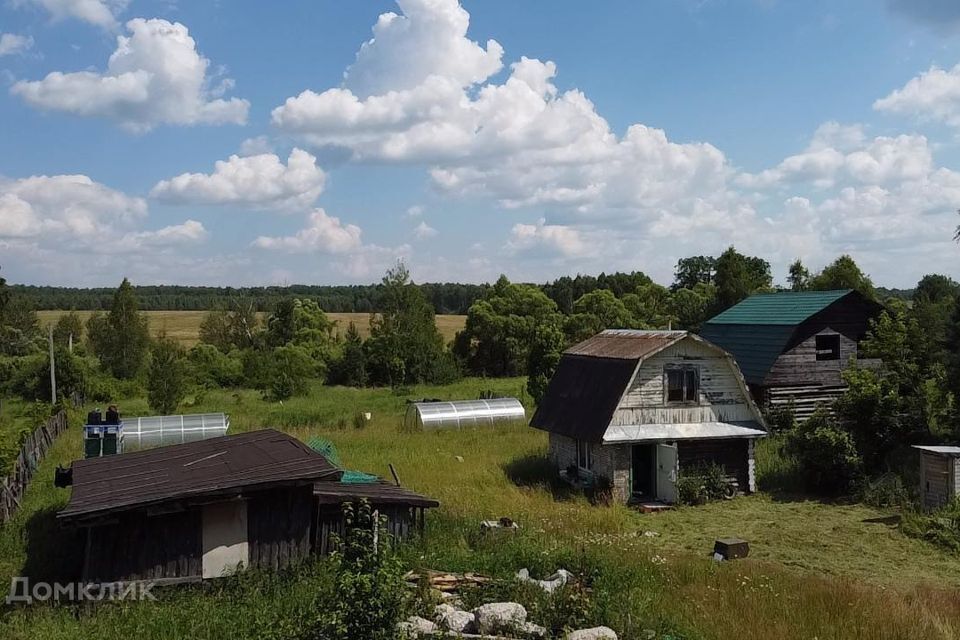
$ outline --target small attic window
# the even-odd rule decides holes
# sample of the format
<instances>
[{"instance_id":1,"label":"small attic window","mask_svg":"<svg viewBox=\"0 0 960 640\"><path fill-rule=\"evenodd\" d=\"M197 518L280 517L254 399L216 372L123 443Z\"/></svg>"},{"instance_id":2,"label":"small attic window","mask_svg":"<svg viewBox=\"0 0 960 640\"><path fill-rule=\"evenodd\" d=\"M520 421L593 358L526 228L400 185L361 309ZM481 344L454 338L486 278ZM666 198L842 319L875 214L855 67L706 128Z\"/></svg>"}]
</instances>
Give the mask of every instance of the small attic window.
<instances>
[{"instance_id":1,"label":"small attic window","mask_svg":"<svg viewBox=\"0 0 960 640\"><path fill-rule=\"evenodd\" d=\"M818 361L840 360L840 334L833 334L831 335L818 335L815 337L816 359Z\"/></svg>"},{"instance_id":2,"label":"small attic window","mask_svg":"<svg viewBox=\"0 0 960 640\"><path fill-rule=\"evenodd\" d=\"M697 367L673 367L665 370L666 384L666 399L668 403L696 402L699 398L699 372Z\"/></svg>"}]
</instances>

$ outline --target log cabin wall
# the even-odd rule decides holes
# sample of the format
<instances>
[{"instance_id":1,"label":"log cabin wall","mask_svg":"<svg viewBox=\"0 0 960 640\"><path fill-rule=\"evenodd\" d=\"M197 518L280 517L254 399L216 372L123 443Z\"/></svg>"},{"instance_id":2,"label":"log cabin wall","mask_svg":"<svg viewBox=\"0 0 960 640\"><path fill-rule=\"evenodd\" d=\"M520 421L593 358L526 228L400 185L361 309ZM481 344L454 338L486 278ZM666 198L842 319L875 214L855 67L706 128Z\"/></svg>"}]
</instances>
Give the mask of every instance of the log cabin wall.
<instances>
[{"instance_id":1,"label":"log cabin wall","mask_svg":"<svg viewBox=\"0 0 960 640\"><path fill-rule=\"evenodd\" d=\"M613 416L611 425L674 424L712 422L748 422L756 419L748 403L747 397L737 379L731 361L721 352L691 338L687 338L643 361ZM695 402L671 403L666 402L665 371L671 366L693 366L699 372L699 396Z\"/></svg>"},{"instance_id":2,"label":"log cabin wall","mask_svg":"<svg viewBox=\"0 0 960 640\"><path fill-rule=\"evenodd\" d=\"M858 354L858 345L854 339L829 327L825 327L814 333L779 356L767 375L764 384L769 387L810 385L823 386L838 386L844 384L840 373L848 367L851 358L856 358ZM817 360L817 349L816 345L818 336L836 336L839 340L839 358L831 360Z\"/></svg>"},{"instance_id":3,"label":"log cabin wall","mask_svg":"<svg viewBox=\"0 0 960 640\"><path fill-rule=\"evenodd\" d=\"M701 465L717 464L724 467L729 481L735 482L740 492L747 493L754 491L753 464L753 441L748 439L706 439L702 440L682 440L677 442L679 467L681 476Z\"/></svg>"},{"instance_id":4,"label":"log cabin wall","mask_svg":"<svg viewBox=\"0 0 960 640\"><path fill-rule=\"evenodd\" d=\"M311 552L311 529L313 518L314 506L312 485L300 487L259 492L250 496L247 509L248 527L249 566L266 569L281 569L305 559Z\"/></svg>"},{"instance_id":5,"label":"log cabin wall","mask_svg":"<svg viewBox=\"0 0 960 640\"><path fill-rule=\"evenodd\" d=\"M878 314L878 305L858 296L849 296L824 309L797 326L793 336L766 376L764 387L804 385L837 386L843 384L841 372L849 366L850 358L860 358L858 345L869 329L869 321ZM840 354L837 360L816 360L816 339L817 335L840 335Z\"/></svg>"},{"instance_id":6,"label":"log cabin wall","mask_svg":"<svg viewBox=\"0 0 960 640\"><path fill-rule=\"evenodd\" d=\"M106 524L86 527L87 536L85 557L82 580L86 582L106 582L196 577L202 576L202 538L201 515L200 509L190 509L181 512L150 516L144 511L119 514Z\"/></svg>"}]
</instances>

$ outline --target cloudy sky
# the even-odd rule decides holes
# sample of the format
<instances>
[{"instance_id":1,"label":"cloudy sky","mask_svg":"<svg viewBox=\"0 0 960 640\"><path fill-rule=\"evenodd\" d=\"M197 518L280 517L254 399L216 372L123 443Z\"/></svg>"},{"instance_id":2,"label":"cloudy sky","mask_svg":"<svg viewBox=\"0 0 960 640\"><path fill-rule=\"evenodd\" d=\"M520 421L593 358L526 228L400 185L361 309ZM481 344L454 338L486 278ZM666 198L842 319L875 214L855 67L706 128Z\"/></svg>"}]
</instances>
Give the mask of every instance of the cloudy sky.
<instances>
[{"instance_id":1,"label":"cloudy sky","mask_svg":"<svg viewBox=\"0 0 960 640\"><path fill-rule=\"evenodd\" d=\"M883 286L911 286L926 272L960 276L960 249L951 240L960 206L960 4L951 0L609 0L591 3L544 0L314 0L292 1L0 0L0 267L11 282L88 286L114 284L126 275L138 283L253 284L371 282L399 257L407 261L418 281L488 281L505 272L512 279L541 281L565 274L640 269L667 284L679 256L720 253L728 245L769 259L780 282L790 261L799 256L814 269L848 252Z\"/></svg>"}]
</instances>

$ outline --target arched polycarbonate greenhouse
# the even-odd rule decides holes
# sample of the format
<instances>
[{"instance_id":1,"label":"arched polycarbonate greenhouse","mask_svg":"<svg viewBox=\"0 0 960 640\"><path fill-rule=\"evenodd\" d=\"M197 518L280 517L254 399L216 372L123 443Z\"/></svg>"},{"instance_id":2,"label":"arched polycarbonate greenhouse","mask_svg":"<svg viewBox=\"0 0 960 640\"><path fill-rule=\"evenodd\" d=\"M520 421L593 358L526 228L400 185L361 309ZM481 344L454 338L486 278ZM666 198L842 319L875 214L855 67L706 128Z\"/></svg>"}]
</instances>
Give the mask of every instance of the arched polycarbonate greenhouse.
<instances>
[{"instance_id":1,"label":"arched polycarbonate greenhouse","mask_svg":"<svg viewBox=\"0 0 960 640\"><path fill-rule=\"evenodd\" d=\"M230 425L228 415L220 413L162 416L143 417L123 421L124 449L128 451L189 442L226 435Z\"/></svg>"},{"instance_id":2,"label":"arched polycarbonate greenhouse","mask_svg":"<svg viewBox=\"0 0 960 640\"><path fill-rule=\"evenodd\" d=\"M412 430L452 429L512 422L522 422L526 420L525 408L517 398L496 398L494 399L446 402L415 402L408 406L404 421L405 428Z\"/></svg>"}]
</instances>

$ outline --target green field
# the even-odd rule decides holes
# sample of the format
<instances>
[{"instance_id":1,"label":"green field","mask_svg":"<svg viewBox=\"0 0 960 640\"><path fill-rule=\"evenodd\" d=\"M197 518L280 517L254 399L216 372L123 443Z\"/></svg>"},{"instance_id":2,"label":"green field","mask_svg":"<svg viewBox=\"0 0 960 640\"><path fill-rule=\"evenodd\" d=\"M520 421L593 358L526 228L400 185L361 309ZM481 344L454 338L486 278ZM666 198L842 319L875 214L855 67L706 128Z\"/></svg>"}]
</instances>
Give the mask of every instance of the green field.
<instances>
[{"instance_id":1,"label":"green field","mask_svg":"<svg viewBox=\"0 0 960 640\"><path fill-rule=\"evenodd\" d=\"M384 389L354 389L313 386L309 395L279 404L266 403L252 390L210 391L182 411L227 411L235 432L273 426L303 439L319 434L335 442L345 466L386 475L391 462L405 485L439 499L443 505L429 515L427 545L411 550L411 562L441 570L474 570L507 576L524 566L545 572L588 562L598 573L597 593L614 594L601 608L605 622L633 638L644 628L672 630L676 638L960 638L960 557L901 534L895 526L871 521L889 514L859 505L779 498L763 494L657 514L641 514L622 506L600 507L555 486L546 458L547 435L522 425L458 431L404 433L399 428L407 398L474 398L484 389L512 395L522 394L523 379L468 379L446 387L414 387L406 397ZM233 592L184 590L154 603L108 605L86 612L64 607L7 610L0 622L0 638L167 638L171 628L193 629L193 637L258 637L249 618L296 599L300 583L293 579L275 586L256 613ZM69 493L52 487L53 468L80 456L80 432L74 429L60 439L42 465L17 519L0 531L0 580L15 575L51 575L73 550L52 518ZM708 558L714 538L738 535L752 542L750 559L718 565ZM478 536L479 520L509 516L522 526L519 534L505 543L491 546ZM149 414L144 397L122 399L120 406L126 416ZM775 456L776 443L765 443L758 452L761 475ZM352 428L352 416L369 410L374 416L364 429Z\"/></svg>"},{"instance_id":2,"label":"green field","mask_svg":"<svg viewBox=\"0 0 960 640\"><path fill-rule=\"evenodd\" d=\"M144 314L148 319L150 329L153 336L162 333L181 342L185 347L191 347L199 341L199 327L206 313L205 311L145 311ZM345 332L350 322L354 322L363 337L369 336L370 313L327 313L328 317L335 322L340 333ZM451 341L457 332L464 328L466 316L458 315L437 315L436 325L446 341ZM39 319L44 326L56 321L59 317L68 312L56 310L44 310L38 312ZM76 311L84 322L92 315L92 311ZM262 318L266 315L262 313L258 315Z\"/></svg>"}]
</instances>

